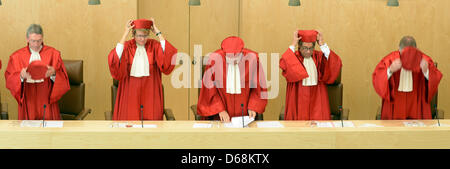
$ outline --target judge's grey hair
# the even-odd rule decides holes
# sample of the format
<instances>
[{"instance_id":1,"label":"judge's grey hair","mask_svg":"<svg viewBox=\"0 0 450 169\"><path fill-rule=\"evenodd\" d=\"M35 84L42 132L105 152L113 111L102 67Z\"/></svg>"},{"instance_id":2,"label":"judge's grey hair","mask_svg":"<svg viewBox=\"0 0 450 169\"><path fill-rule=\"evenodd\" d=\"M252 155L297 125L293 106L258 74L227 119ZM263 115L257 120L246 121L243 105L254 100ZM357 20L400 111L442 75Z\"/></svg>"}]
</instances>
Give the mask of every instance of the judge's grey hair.
<instances>
[{"instance_id":1,"label":"judge's grey hair","mask_svg":"<svg viewBox=\"0 0 450 169\"><path fill-rule=\"evenodd\" d=\"M404 36L400 41L399 46L399 50L401 51L404 49L402 48L409 47L415 47L415 48L417 47L415 39L411 36Z\"/></svg>"},{"instance_id":2,"label":"judge's grey hair","mask_svg":"<svg viewBox=\"0 0 450 169\"><path fill-rule=\"evenodd\" d=\"M26 37L29 38L29 35L35 33L33 34L38 34L43 35L43 31L42 27L38 24L31 24L28 28L27 30Z\"/></svg>"}]
</instances>

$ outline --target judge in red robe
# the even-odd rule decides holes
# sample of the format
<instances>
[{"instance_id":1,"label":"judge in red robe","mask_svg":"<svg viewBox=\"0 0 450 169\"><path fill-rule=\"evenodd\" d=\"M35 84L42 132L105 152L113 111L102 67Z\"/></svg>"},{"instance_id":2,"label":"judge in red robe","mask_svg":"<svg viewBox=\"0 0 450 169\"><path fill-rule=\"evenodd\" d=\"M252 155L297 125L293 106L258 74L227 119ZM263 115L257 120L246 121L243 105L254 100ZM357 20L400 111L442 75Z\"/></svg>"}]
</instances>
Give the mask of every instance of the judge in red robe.
<instances>
[{"instance_id":1,"label":"judge in red robe","mask_svg":"<svg viewBox=\"0 0 450 169\"><path fill-rule=\"evenodd\" d=\"M49 46L43 45L43 32L41 26L33 23L28 29L27 34L27 46L16 51L11 55L5 73L6 86L17 101L18 103L18 120L42 120L44 117L44 110L45 112L45 120L61 120L60 111L58 105L58 101L70 88L68 76L59 51ZM26 69L33 69L28 66L34 62L39 62L48 68L46 72L44 71L41 79L33 79L31 74L35 74L40 72L30 72Z\"/></svg>"},{"instance_id":2,"label":"judge in red robe","mask_svg":"<svg viewBox=\"0 0 450 169\"><path fill-rule=\"evenodd\" d=\"M259 61L258 54L251 50L244 48L244 43L240 37L231 36L222 41L221 48L210 55L205 71L197 107L197 111L200 116L209 117L226 122L230 122L230 117L243 116L249 115L254 118L258 114L264 113L267 102L267 90L265 76Z\"/></svg>"},{"instance_id":3,"label":"judge in red robe","mask_svg":"<svg viewBox=\"0 0 450 169\"><path fill-rule=\"evenodd\" d=\"M434 63L431 58L416 48L416 43L413 37L405 36L400 43L400 50L391 53L382 59L373 72L373 85L375 90L382 99L382 103L381 120L424 119L431 119L432 117L430 103L438 88L439 83L442 77L442 73L434 66Z\"/></svg>"},{"instance_id":4,"label":"judge in red robe","mask_svg":"<svg viewBox=\"0 0 450 169\"><path fill-rule=\"evenodd\" d=\"M117 94L113 116L113 120L141 120L141 114L144 120L163 120L164 98L162 91L161 73L168 75L173 71L175 65L171 63L176 60L177 49L164 39L161 33L156 26L153 19L148 20L143 19L132 21L128 21L125 32L121 40L108 56L109 69L113 78L119 81ZM152 39L148 39L150 29L158 37L160 41ZM125 40L132 29L134 38L125 42Z\"/></svg>"},{"instance_id":5,"label":"judge in red robe","mask_svg":"<svg viewBox=\"0 0 450 169\"><path fill-rule=\"evenodd\" d=\"M286 79L287 83L286 92L285 120L330 120L330 110L327 89L326 85L334 82L338 76L342 65L340 57L330 49L323 41L322 35L318 32L314 30L309 30L305 31L302 30L294 32L294 43L287 49L280 60L280 67L282 70L282 74ZM321 51L314 50L315 44L316 40L320 46ZM299 48L296 52L294 46L297 44Z\"/></svg>"}]
</instances>

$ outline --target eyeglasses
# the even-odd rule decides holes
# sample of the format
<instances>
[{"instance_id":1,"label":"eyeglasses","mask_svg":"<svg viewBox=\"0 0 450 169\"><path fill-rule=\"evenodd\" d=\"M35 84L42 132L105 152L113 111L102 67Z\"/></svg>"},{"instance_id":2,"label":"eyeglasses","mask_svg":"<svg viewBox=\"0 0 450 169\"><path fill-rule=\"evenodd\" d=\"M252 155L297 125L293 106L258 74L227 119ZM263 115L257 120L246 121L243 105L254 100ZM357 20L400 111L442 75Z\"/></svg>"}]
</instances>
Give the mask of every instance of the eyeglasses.
<instances>
[{"instance_id":1,"label":"eyeglasses","mask_svg":"<svg viewBox=\"0 0 450 169\"><path fill-rule=\"evenodd\" d=\"M299 48L301 49L299 50L310 50L310 51L314 50L314 46L308 48L308 47L303 46Z\"/></svg>"},{"instance_id":2,"label":"eyeglasses","mask_svg":"<svg viewBox=\"0 0 450 169\"><path fill-rule=\"evenodd\" d=\"M150 35L135 35L136 38L146 38Z\"/></svg>"},{"instance_id":3,"label":"eyeglasses","mask_svg":"<svg viewBox=\"0 0 450 169\"><path fill-rule=\"evenodd\" d=\"M29 42L34 43L39 43L43 41L42 39L38 40L31 40L30 38Z\"/></svg>"}]
</instances>

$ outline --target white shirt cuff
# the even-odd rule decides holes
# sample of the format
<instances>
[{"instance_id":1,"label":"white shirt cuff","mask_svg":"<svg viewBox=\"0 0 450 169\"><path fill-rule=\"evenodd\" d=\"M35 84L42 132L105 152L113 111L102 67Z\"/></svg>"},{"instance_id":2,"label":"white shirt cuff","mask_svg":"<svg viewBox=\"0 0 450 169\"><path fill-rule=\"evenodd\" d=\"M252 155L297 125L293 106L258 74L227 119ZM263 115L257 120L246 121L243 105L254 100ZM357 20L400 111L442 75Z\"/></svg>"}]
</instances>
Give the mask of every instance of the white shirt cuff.
<instances>
[{"instance_id":1,"label":"white shirt cuff","mask_svg":"<svg viewBox=\"0 0 450 169\"><path fill-rule=\"evenodd\" d=\"M161 40L160 42L163 52L165 51L165 43L166 41L165 40Z\"/></svg>"},{"instance_id":2,"label":"white shirt cuff","mask_svg":"<svg viewBox=\"0 0 450 169\"><path fill-rule=\"evenodd\" d=\"M390 73L390 68L388 68L387 71L387 79L389 79L392 75L392 73Z\"/></svg>"},{"instance_id":3,"label":"white shirt cuff","mask_svg":"<svg viewBox=\"0 0 450 169\"><path fill-rule=\"evenodd\" d=\"M429 77L429 70L428 68L425 74L424 72L424 76L428 81Z\"/></svg>"},{"instance_id":4,"label":"white shirt cuff","mask_svg":"<svg viewBox=\"0 0 450 169\"><path fill-rule=\"evenodd\" d=\"M328 61L328 58L330 54L330 50L326 43L321 46L320 47L321 50L324 54Z\"/></svg>"},{"instance_id":5,"label":"white shirt cuff","mask_svg":"<svg viewBox=\"0 0 450 169\"><path fill-rule=\"evenodd\" d=\"M292 51L293 52L295 53L295 46L290 45L289 47Z\"/></svg>"},{"instance_id":6,"label":"white shirt cuff","mask_svg":"<svg viewBox=\"0 0 450 169\"><path fill-rule=\"evenodd\" d=\"M124 45L120 43L117 43L116 48L116 54L118 55L119 61L123 52L124 46Z\"/></svg>"}]
</instances>

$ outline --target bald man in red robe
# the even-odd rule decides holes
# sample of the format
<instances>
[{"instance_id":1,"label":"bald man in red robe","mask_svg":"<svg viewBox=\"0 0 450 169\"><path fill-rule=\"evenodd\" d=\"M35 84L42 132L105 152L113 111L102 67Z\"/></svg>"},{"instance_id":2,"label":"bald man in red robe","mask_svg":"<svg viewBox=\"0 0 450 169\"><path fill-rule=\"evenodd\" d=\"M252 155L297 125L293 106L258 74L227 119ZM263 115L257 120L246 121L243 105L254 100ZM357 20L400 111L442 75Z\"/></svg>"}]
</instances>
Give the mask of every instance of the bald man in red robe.
<instances>
[{"instance_id":1,"label":"bald man in red robe","mask_svg":"<svg viewBox=\"0 0 450 169\"><path fill-rule=\"evenodd\" d=\"M6 86L17 101L18 103L18 120L40 120L44 119L44 110L45 112L45 120L61 120L60 111L58 105L58 101L70 88L68 76L59 51L54 48L43 44L43 31L41 26L36 24L31 24L27 31L27 46L18 50L11 55L9 61L5 74ZM32 68L28 67L35 62L40 62L40 64L47 65L47 71L44 71L41 79L33 79L31 74L39 74L39 72L29 72Z\"/></svg>"},{"instance_id":2,"label":"bald man in red robe","mask_svg":"<svg viewBox=\"0 0 450 169\"><path fill-rule=\"evenodd\" d=\"M326 85L334 82L339 75L342 64L339 56L331 50L329 48L325 42L324 44L322 34L314 30L300 30L294 32L294 39L292 44L281 57L280 62L280 67L282 70L282 74L286 79L287 83L286 92L285 120L330 120L330 110L327 90ZM316 40L320 46L321 51L314 50ZM295 45L298 45L298 51L295 50Z\"/></svg>"},{"instance_id":3,"label":"bald man in red robe","mask_svg":"<svg viewBox=\"0 0 450 169\"><path fill-rule=\"evenodd\" d=\"M259 61L258 54L252 50L244 48L244 43L240 37L231 36L222 41L221 48L210 55L205 71L197 107L197 111L200 116L207 117L225 122L230 122L230 118L244 115L253 118L258 114L262 114L265 110L267 102L267 90L265 76Z\"/></svg>"},{"instance_id":4,"label":"bald man in red robe","mask_svg":"<svg viewBox=\"0 0 450 169\"><path fill-rule=\"evenodd\" d=\"M430 103L438 88L439 83L442 77L442 73L434 66L434 63L431 58L416 48L416 42L412 36L406 36L401 39L399 47L399 51L395 51L384 57L376 67L373 73L373 85L377 93L382 99L382 106L381 119L384 120L422 119L432 119Z\"/></svg>"},{"instance_id":5,"label":"bald man in red robe","mask_svg":"<svg viewBox=\"0 0 450 169\"><path fill-rule=\"evenodd\" d=\"M164 98L162 91L162 85L161 74L170 74L173 70L175 65L171 63L176 60L177 49L170 44L163 36L156 26L154 20L139 19L134 21L128 21L126 27L125 32L121 40L108 56L109 69L113 78L119 81L117 94L113 116L113 120L141 120L141 115L143 120L163 120ZM160 41L148 38L150 30L157 35ZM132 29L133 31L133 39L125 42L125 40Z\"/></svg>"}]
</instances>

